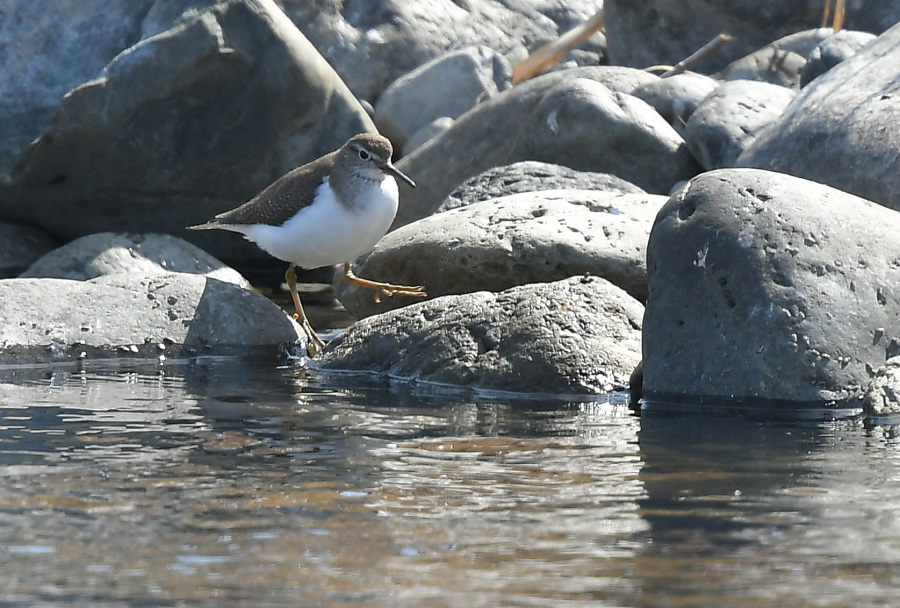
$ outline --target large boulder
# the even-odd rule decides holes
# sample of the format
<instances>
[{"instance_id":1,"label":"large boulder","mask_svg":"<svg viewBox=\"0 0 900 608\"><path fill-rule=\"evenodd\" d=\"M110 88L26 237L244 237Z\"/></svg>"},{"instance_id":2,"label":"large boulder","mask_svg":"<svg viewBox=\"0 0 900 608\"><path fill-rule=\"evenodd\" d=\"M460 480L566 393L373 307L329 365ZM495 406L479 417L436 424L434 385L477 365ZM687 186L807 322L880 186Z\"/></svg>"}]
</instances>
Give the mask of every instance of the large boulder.
<instances>
[{"instance_id":1,"label":"large boulder","mask_svg":"<svg viewBox=\"0 0 900 608\"><path fill-rule=\"evenodd\" d=\"M130 274L107 275L90 281L77 281L61 279L0 279L0 318L7 320L0 329L0 364L30 364L104 358L175 358L201 356L253 355L294 348L301 339L298 325L276 305L256 292L200 275L170 273L146 277Z\"/></svg>"},{"instance_id":2,"label":"large boulder","mask_svg":"<svg viewBox=\"0 0 900 608\"><path fill-rule=\"evenodd\" d=\"M394 224L395 228L432 214L450 193L465 180L490 168L525 160L534 160L563 165L577 170L610 173L653 193L668 193L673 184L693 176L700 170L678 133L649 105L625 92L658 77L628 68L594 67L546 74L507 90L480 104L457 120L451 128L398 162L397 166L417 181L418 188L401 193L401 206Z\"/></svg>"},{"instance_id":3,"label":"large boulder","mask_svg":"<svg viewBox=\"0 0 900 608\"><path fill-rule=\"evenodd\" d=\"M667 198L659 195L609 193L579 190L558 190L523 193L477 203L429 217L389 233L375 249L355 264L357 274L380 281L407 284L424 284L430 297L479 291L500 291L522 284L557 281L575 275L589 274L605 278L641 302L647 297L646 244L654 218ZM371 290L348 285L338 276L334 282L335 291L345 308L356 317L364 317L412 303L409 299L397 297L374 302Z\"/></svg>"},{"instance_id":4,"label":"large boulder","mask_svg":"<svg viewBox=\"0 0 900 608\"><path fill-rule=\"evenodd\" d=\"M738 165L782 172L830 185L895 209L900 209L900 175L897 160L900 155L900 124L898 120L897 81L900 76L900 24L886 32L854 56L821 75L804 88L778 119L762 132L738 159Z\"/></svg>"},{"instance_id":5,"label":"large boulder","mask_svg":"<svg viewBox=\"0 0 900 608\"><path fill-rule=\"evenodd\" d=\"M900 230L900 213L823 185L777 173L743 169L726 169L706 173L692 180L660 210L648 243L648 276L650 288L644 320L643 359L645 399L666 401L703 398L721 401L733 399L809 402L858 398L869 382L871 371L900 351L900 262L896 236Z\"/></svg>"},{"instance_id":6,"label":"large boulder","mask_svg":"<svg viewBox=\"0 0 900 608\"><path fill-rule=\"evenodd\" d=\"M480 292L434 299L359 321L327 345L315 364L322 369L361 371L430 384L451 385L486 390L546 394L595 394L626 388L629 375L640 359L641 304L608 282L595 277L575 277L563 281L519 286L500 293Z\"/></svg>"},{"instance_id":7,"label":"large boulder","mask_svg":"<svg viewBox=\"0 0 900 608\"><path fill-rule=\"evenodd\" d=\"M334 149L355 133L374 129L374 125L338 76L272 0L235 0L179 15L176 24L147 38L130 37L120 53L85 82L71 89L58 105L52 118L14 165L0 168L0 216L29 222L67 240L100 231L159 232L186 235L185 226L207 220L215 214L244 202L288 170ZM190 234L190 239L227 261L269 259L263 252L236 237L209 232ZM159 26L159 15L146 17Z\"/></svg>"}]
</instances>

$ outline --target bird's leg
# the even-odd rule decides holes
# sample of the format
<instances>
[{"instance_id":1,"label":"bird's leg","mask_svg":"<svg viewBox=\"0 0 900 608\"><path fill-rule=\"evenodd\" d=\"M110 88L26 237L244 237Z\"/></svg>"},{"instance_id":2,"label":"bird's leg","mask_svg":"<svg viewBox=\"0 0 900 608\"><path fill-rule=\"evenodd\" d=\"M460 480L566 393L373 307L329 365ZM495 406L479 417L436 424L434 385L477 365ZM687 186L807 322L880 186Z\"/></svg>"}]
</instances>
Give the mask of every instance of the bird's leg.
<instances>
[{"instance_id":1,"label":"bird's leg","mask_svg":"<svg viewBox=\"0 0 900 608\"><path fill-rule=\"evenodd\" d=\"M345 263L343 276L346 282L370 289L376 290L375 301L380 301L380 294L390 298L396 295L425 298L427 294L424 286L406 286L377 282L362 278L356 276L352 271L349 263Z\"/></svg>"},{"instance_id":2,"label":"bird's leg","mask_svg":"<svg viewBox=\"0 0 900 608\"><path fill-rule=\"evenodd\" d=\"M318 336L313 329L306 316L298 295L295 266L292 262L289 266L285 274L285 278L289 288L291 296L297 312L293 317L299 323L306 334L308 339L306 350L310 357L314 357L324 349L324 343Z\"/></svg>"}]
</instances>

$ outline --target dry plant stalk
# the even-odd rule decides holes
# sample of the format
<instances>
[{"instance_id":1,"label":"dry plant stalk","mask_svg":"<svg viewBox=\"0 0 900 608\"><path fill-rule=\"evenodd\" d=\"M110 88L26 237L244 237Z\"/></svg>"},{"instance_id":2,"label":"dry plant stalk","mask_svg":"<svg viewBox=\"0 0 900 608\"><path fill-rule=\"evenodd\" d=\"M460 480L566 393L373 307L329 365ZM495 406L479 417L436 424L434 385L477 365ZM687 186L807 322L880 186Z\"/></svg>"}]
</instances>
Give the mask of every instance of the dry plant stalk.
<instances>
[{"instance_id":1,"label":"dry plant stalk","mask_svg":"<svg viewBox=\"0 0 900 608\"><path fill-rule=\"evenodd\" d=\"M835 0L834 17L832 24L833 33L836 33L842 29L845 15L845 6L846 0ZM822 23L822 27L827 27L831 16L831 0L825 0Z\"/></svg>"},{"instance_id":2,"label":"dry plant stalk","mask_svg":"<svg viewBox=\"0 0 900 608\"><path fill-rule=\"evenodd\" d=\"M535 51L514 67L512 82L517 84L534 76L554 65L570 50L604 27L606 21L603 8L586 21L558 38Z\"/></svg>"},{"instance_id":3,"label":"dry plant stalk","mask_svg":"<svg viewBox=\"0 0 900 608\"><path fill-rule=\"evenodd\" d=\"M732 39L730 35L722 33L717 36L697 51L679 62L660 76L662 78L673 76L684 72L713 54L718 51L719 48Z\"/></svg>"}]
</instances>

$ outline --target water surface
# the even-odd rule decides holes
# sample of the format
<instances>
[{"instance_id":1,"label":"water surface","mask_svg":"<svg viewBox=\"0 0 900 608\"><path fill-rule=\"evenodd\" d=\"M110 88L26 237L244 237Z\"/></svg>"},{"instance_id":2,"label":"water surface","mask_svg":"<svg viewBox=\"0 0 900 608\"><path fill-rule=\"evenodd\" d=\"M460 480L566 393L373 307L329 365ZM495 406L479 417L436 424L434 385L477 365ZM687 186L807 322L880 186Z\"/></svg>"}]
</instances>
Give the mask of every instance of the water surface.
<instances>
[{"instance_id":1,"label":"water surface","mask_svg":"<svg viewBox=\"0 0 900 608\"><path fill-rule=\"evenodd\" d=\"M0 606L894 606L900 577L898 442L891 428L866 428L858 421L761 423L736 417L636 415L618 393L598 402L484 400L349 377L327 376L270 361L210 361L187 364L129 364L97 369L53 368L0 370Z\"/></svg>"}]
</instances>

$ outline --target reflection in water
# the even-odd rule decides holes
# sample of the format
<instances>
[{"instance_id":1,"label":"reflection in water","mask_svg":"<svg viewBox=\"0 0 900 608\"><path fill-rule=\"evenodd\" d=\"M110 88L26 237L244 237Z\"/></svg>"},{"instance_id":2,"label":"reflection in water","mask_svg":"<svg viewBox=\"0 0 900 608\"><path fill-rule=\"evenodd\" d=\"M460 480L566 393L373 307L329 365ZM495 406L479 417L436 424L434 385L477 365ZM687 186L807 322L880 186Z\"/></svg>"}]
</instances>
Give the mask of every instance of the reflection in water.
<instances>
[{"instance_id":1,"label":"reflection in water","mask_svg":"<svg viewBox=\"0 0 900 608\"><path fill-rule=\"evenodd\" d=\"M223 362L79 371L55 368L0 371L0 576L5 604L245 606L287 606L778 605L855 606L889 603L897 583L898 539L895 437L848 422L814 426L756 424L738 420L633 415L619 394L606 403L480 401L447 395L429 395L356 377L329 377L261 362Z\"/></svg>"}]
</instances>

